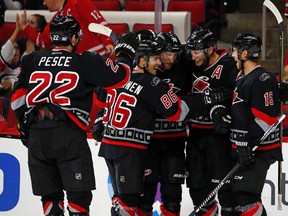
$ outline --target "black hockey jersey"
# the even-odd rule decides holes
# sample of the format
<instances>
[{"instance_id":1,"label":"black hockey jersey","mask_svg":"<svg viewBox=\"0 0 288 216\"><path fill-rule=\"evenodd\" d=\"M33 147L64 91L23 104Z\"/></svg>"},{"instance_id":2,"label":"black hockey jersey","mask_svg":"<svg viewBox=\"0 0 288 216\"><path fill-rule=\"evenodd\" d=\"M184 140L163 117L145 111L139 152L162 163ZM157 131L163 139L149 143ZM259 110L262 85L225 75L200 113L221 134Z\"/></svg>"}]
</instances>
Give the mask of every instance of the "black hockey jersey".
<instances>
[{"instance_id":1,"label":"black hockey jersey","mask_svg":"<svg viewBox=\"0 0 288 216\"><path fill-rule=\"evenodd\" d=\"M232 117L231 140L234 148L236 148L236 144L246 146L249 140L256 140L259 142L264 133L271 125L277 121L280 110L279 94L278 92L277 81L274 75L266 71L258 65L253 71L237 81L236 87L234 93L232 109ZM256 150L270 150L280 147L279 140L279 128L271 133L265 140Z\"/></svg>"},{"instance_id":2,"label":"black hockey jersey","mask_svg":"<svg viewBox=\"0 0 288 216\"><path fill-rule=\"evenodd\" d=\"M191 107L188 98L184 99L188 102L184 103L173 91L168 84L164 82L159 78L149 74L134 71L131 76L131 79L123 88L108 90L107 95L107 104L105 108L106 109L103 121L106 125L104 134L99 152L99 156L103 156L107 159L114 159L119 157L125 152L137 149L140 150L146 150L150 142L153 133L156 115L158 112L170 121L174 121L183 120L189 112L192 116L193 110L200 110L197 106Z\"/></svg>"},{"instance_id":3,"label":"black hockey jersey","mask_svg":"<svg viewBox=\"0 0 288 216\"><path fill-rule=\"evenodd\" d=\"M226 90L230 90L232 95L235 84L239 72L236 66L235 60L231 57L223 50L217 50L219 57L215 63L206 68L194 66L196 65L192 65L190 69L192 74L192 83L193 81L191 93L194 94L202 94L204 90L208 89L212 90L212 89L224 87ZM209 111L204 115L200 116L190 119L188 124L193 128L200 129L214 129L213 123L210 117Z\"/></svg>"},{"instance_id":4,"label":"black hockey jersey","mask_svg":"<svg viewBox=\"0 0 288 216\"><path fill-rule=\"evenodd\" d=\"M97 85L106 88L117 88L122 86L129 81L132 65L132 61L126 56L119 57L118 62L114 62L110 59L101 57L98 53L85 52L81 55L72 53L65 49L55 49L50 51L36 51L24 57L22 61L21 73L19 75L15 86L11 105L20 123L26 123L32 110L36 107L42 106L46 104L53 104L65 111L70 120L83 130L89 129L90 115L92 112L92 105L97 99L94 93L94 89ZM57 113L53 114L57 117Z\"/></svg>"},{"instance_id":5,"label":"black hockey jersey","mask_svg":"<svg viewBox=\"0 0 288 216\"><path fill-rule=\"evenodd\" d=\"M173 64L171 69L163 71L159 69L157 72L157 77L161 78L165 82L169 84L170 88L172 88L174 93L181 98L185 95L187 95L191 87L190 82L190 75L186 69L186 62L182 60L182 61ZM159 114L158 114L155 120L155 126L154 131L153 138L158 139L165 139L169 138L172 143L172 139L177 139L181 137L187 138L186 121L180 121L174 122L170 121Z\"/></svg>"}]
</instances>

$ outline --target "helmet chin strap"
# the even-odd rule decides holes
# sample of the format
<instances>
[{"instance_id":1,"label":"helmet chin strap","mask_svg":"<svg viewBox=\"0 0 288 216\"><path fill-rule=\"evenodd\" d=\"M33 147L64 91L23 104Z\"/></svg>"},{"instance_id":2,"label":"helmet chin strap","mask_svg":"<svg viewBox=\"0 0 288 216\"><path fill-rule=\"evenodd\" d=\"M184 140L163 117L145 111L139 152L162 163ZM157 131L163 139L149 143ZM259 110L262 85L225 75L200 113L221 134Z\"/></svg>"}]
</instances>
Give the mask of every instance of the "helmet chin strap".
<instances>
[{"instance_id":1,"label":"helmet chin strap","mask_svg":"<svg viewBox=\"0 0 288 216\"><path fill-rule=\"evenodd\" d=\"M72 52L76 52L77 48L77 45L72 45L71 43L72 48Z\"/></svg>"},{"instance_id":2,"label":"helmet chin strap","mask_svg":"<svg viewBox=\"0 0 288 216\"><path fill-rule=\"evenodd\" d=\"M205 50L204 48L205 57L206 55L206 60L207 60L205 64L202 65L205 67L209 66L210 57L211 57L215 50L213 48L213 51L209 57L208 50L208 48L206 48Z\"/></svg>"},{"instance_id":3,"label":"helmet chin strap","mask_svg":"<svg viewBox=\"0 0 288 216\"><path fill-rule=\"evenodd\" d=\"M144 62L146 62L146 66L144 67L140 66L140 64L138 64L138 68L139 66L142 70L143 69L144 72L147 73L146 67L147 69L149 65L147 61Z\"/></svg>"},{"instance_id":4,"label":"helmet chin strap","mask_svg":"<svg viewBox=\"0 0 288 216\"><path fill-rule=\"evenodd\" d=\"M240 56L242 55L238 53L238 59L239 59L241 63L240 66L240 71L241 69L244 73L244 64L247 59L245 60Z\"/></svg>"}]
</instances>

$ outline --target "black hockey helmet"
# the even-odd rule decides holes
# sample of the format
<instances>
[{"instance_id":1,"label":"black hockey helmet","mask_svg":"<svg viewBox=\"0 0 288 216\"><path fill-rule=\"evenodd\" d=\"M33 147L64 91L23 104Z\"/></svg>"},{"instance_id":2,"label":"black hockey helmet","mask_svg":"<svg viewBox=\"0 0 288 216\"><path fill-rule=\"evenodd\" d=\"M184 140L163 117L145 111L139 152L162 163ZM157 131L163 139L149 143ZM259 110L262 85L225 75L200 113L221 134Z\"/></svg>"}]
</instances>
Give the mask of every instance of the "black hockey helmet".
<instances>
[{"instance_id":1,"label":"black hockey helmet","mask_svg":"<svg viewBox=\"0 0 288 216\"><path fill-rule=\"evenodd\" d=\"M203 50L208 48L211 46L215 46L217 42L216 36L215 36L213 32L208 29L198 28L190 35L186 42L186 49L189 50Z\"/></svg>"},{"instance_id":2,"label":"black hockey helmet","mask_svg":"<svg viewBox=\"0 0 288 216\"><path fill-rule=\"evenodd\" d=\"M175 34L172 32L167 33L163 32L159 32L161 33L158 33L156 38L155 40L159 45L162 49L171 52L179 52L181 49L181 44L179 39L176 34Z\"/></svg>"},{"instance_id":3,"label":"black hockey helmet","mask_svg":"<svg viewBox=\"0 0 288 216\"><path fill-rule=\"evenodd\" d=\"M262 48L262 42L261 38L258 35L247 33L243 34L238 34L233 41L231 45L233 47L238 48L238 56L241 55L244 50L247 50L248 52L248 59L259 58Z\"/></svg>"},{"instance_id":4,"label":"black hockey helmet","mask_svg":"<svg viewBox=\"0 0 288 216\"><path fill-rule=\"evenodd\" d=\"M75 35L80 39L81 39L82 35L82 30L81 32L80 26L76 19L71 16L56 16L50 23L50 36L53 43L57 45L69 45L74 34Z\"/></svg>"},{"instance_id":5,"label":"black hockey helmet","mask_svg":"<svg viewBox=\"0 0 288 216\"><path fill-rule=\"evenodd\" d=\"M142 56L147 63L149 60L149 56L158 55L160 55L161 51L163 51L162 47L160 46L159 45L157 42L148 40L143 40L145 41L140 42L135 56L136 64L137 66L139 63L140 56L141 58Z\"/></svg>"},{"instance_id":6,"label":"black hockey helmet","mask_svg":"<svg viewBox=\"0 0 288 216\"><path fill-rule=\"evenodd\" d=\"M136 30L134 33L136 37L136 39L140 42L145 40L149 40L154 41L156 37L156 33L153 31L149 29L139 29L141 30Z\"/></svg>"}]
</instances>

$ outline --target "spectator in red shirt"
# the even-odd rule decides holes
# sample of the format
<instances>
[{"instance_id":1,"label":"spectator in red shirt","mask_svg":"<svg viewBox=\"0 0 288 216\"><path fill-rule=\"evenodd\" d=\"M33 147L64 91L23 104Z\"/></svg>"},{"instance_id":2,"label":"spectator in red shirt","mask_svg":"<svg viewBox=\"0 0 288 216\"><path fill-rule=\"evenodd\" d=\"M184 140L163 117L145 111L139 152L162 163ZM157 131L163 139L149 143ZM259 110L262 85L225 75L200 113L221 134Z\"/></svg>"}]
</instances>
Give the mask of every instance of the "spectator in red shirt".
<instances>
[{"instance_id":1,"label":"spectator in red shirt","mask_svg":"<svg viewBox=\"0 0 288 216\"><path fill-rule=\"evenodd\" d=\"M58 11L56 12L52 19L57 15L70 16L74 17L80 24L80 26L83 32L83 38L80 42L77 48L77 53L81 53L85 51L89 51L98 53L103 56L104 55L108 56L113 54L114 50L114 43L112 39L104 35L98 34L93 33L88 30L88 25L91 23L96 23L104 25L108 25L106 21L99 11L90 0L44 0L44 5L46 5L49 11L52 12ZM21 29L27 34L28 38L38 46L42 48L50 49L52 46L52 42L50 38L50 28L48 24L42 33L36 32L34 28L27 24L27 16L25 10L21 17Z\"/></svg>"}]
</instances>

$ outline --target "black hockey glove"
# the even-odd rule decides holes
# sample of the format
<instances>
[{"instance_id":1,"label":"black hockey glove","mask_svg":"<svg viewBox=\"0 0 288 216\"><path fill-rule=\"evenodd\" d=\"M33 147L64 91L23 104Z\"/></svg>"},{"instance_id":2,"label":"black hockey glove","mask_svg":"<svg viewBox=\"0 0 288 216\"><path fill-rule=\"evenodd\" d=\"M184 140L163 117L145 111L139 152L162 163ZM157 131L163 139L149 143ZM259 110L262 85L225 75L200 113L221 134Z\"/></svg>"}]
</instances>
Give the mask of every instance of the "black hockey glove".
<instances>
[{"instance_id":1,"label":"black hockey glove","mask_svg":"<svg viewBox=\"0 0 288 216\"><path fill-rule=\"evenodd\" d=\"M103 137L104 129L103 120L102 122L103 118L104 117L100 117L96 119L92 129L92 135L94 139L98 142L102 142L101 141Z\"/></svg>"},{"instance_id":2,"label":"black hockey glove","mask_svg":"<svg viewBox=\"0 0 288 216\"><path fill-rule=\"evenodd\" d=\"M118 40L116 42L115 51L115 55L118 56L122 53L126 54L128 56L133 60L134 60L135 54L138 48L139 43L134 33L132 32L128 32L119 36Z\"/></svg>"},{"instance_id":3,"label":"black hockey glove","mask_svg":"<svg viewBox=\"0 0 288 216\"><path fill-rule=\"evenodd\" d=\"M279 93L279 97L280 101L284 102L288 101L288 83L286 83L282 82L278 84Z\"/></svg>"},{"instance_id":4,"label":"black hockey glove","mask_svg":"<svg viewBox=\"0 0 288 216\"><path fill-rule=\"evenodd\" d=\"M214 105L224 103L231 104L232 99L233 95L233 91L231 89L225 88L216 88L211 90L209 89L204 90L203 94L204 102L207 105Z\"/></svg>"},{"instance_id":5,"label":"black hockey glove","mask_svg":"<svg viewBox=\"0 0 288 216\"><path fill-rule=\"evenodd\" d=\"M22 126L20 126L19 122L17 125L17 128L20 134L20 139L22 143L25 147L28 147L28 131Z\"/></svg>"},{"instance_id":6,"label":"black hockey glove","mask_svg":"<svg viewBox=\"0 0 288 216\"><path fill-rule=\"evenodd\" d=\"M225 106L221 105L215 105L210 111L210 118L212 119L214 127L216 132L222 134L228 134L230 131L230 127L232 120L231 121L231 116L229 115L227 110Z\"/></svg>"},{"instance_id":7,"label":"black hockey glove","mask_svg":"<svg viewBox=\"0 0 288 216\"><path fill-rule=\"evenodd\" d=\"M253 152L252 147L248 146L237 146L237 147L236 151L238 155L239 161L240 164L245 166L250 164L254 162L255 161L255 157Z\"/></svg>"}]
</instances>

